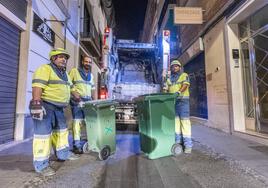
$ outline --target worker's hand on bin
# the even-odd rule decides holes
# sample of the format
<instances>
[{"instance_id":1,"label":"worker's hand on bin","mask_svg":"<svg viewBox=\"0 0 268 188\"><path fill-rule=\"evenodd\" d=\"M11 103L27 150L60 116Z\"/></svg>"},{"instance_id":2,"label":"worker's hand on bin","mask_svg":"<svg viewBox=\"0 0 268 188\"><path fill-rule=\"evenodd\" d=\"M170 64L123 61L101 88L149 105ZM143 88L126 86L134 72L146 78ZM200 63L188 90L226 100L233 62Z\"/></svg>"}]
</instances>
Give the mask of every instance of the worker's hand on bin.
<instances>
[{"instance_id":1,"label":"worker's hand on bin","mask_svg":"<svg viewBox=\"0 0 268 188\"><path fill-rule=\"evenodd\" d=\"M78 104L78 107L83 108L85 106L85 102L80 101Z\"/></svg>"},{"instance_id":2,"label":"worker's hand on bin","mask_svg":"<svg viewBox=\"0 0 268 188\"><path fill-rule=\"evenodd\" d=\"M43 120L43 118L46 114L46 111L41 100L31 100L30 103L29 107L30 111L30 112L32 119L41 120Z\"/></svg>"},{"instance_id":3,"label":"worker's hand on bin","mask_svg":"<svg viewBox=\"0 0 268 188\"><path fill-rule=\"evenodd\" d=\"M168 90L168 86L165 84L164 84L162 89L164 93L165 91L165 94Z\"/></svg>"},{"instance_id":4,"label":"worker's hand on bin","mask_svg":"<svg viewBox=\"0 0 268 188\"><path fill-rule=\"evenodd\" d=\"M180 91L179 91L175 93L177 96L177 98L181 98L182 96Z\"/></svg>"}]
</instances>

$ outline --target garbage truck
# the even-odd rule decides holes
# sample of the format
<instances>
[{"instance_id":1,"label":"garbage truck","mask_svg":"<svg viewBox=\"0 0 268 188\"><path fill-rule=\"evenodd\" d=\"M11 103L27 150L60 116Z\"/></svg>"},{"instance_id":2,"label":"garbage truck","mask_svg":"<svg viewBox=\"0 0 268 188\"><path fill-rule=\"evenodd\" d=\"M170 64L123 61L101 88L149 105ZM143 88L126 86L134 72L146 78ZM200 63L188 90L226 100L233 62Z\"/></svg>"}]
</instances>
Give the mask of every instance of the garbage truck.
<instances>
[{"instance_id":1,"label":"garbage truck","mask_svg":"<svg viewBox=\"0 0 268 188\"><path fill-rule=\"evenodd\" d=\"M116 124L122 128L126 129L130 127L136 129L138 128L137 123L137 108L136 104L133 99L141 95L160 92L161 85L157 73L159 69L157 62L158 62L157 53L157 45L150 43L136 43L130 40L116 40L113 45L112 54L108 67L107 84L108 98L114 99L119 103L115 109L116 119Z\"/></svg>"}]
</instances>

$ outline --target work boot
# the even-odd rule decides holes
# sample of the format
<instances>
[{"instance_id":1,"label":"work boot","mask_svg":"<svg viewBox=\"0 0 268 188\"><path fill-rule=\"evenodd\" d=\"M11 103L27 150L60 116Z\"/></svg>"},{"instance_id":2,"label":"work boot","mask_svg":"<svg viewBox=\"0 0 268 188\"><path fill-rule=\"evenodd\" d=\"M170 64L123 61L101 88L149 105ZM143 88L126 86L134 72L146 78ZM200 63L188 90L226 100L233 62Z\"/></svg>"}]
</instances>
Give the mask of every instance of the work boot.
<instances>
[{"instance_id":1,"label":"work boot","mask_svg":"<svg viewBox=\"0 0 268 188\"><path fill-rule=\"evenodd\" d=\"M184 151L184 153L189 154L191 154L192 150L192 148L185 148Z\"/></svg>"},{"instance_id":2,"label":"work boot","mask_svg":"<svg viewBox=\"0 0 268 188\"><path fill-rule=\"evenodd\" d=\"M50 167L46 167L46 168L39 172L36 172L39 174L45 177L52 176L56 174L55 170Z\"/></svg>"},{"instance_id":3,"label":"work boot","mask_svg":"<svg viewBox=\"0 0 268 188\"><path fill-rule=\"evenodd\" d=\"M79 148L75 146L73 148L73 153L76 154L83 154L83 152L82 148Z\"/></svg>"},{"instance_id":4,"label":"work boot","mask_svg":"<svg viewBox=\"0 0 268 188\"><path fill-rule=\"evenodd\" d=\"M68 159L66 160L72 160L70 161L77 160L81 157L79 155L75 154L72 152L70 152L70 155Z\"/></svg>"}]
</instances>

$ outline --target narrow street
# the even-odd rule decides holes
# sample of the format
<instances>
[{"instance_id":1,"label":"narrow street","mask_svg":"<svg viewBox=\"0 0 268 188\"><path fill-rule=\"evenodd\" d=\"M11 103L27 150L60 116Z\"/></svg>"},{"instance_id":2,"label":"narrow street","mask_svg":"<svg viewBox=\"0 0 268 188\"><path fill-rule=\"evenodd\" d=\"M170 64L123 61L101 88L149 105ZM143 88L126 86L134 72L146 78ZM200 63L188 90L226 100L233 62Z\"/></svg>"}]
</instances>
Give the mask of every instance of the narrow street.
<instances>
[{"instance_id":1,"label":"narrow street","mask_svg":"<svg viewBox=\"0 0 268 188\"><path fill-rule=\"evenodd\" d=\"M268 188L268 0L77 0L0 0L0 188L170 188Z\"/></svg>"},{"instance_id":2,"label":"narrow street","mask_svg":"<svg viewBox=\"0 0 268 188\"><path fill-rule=\"evenodd\" d=\"M247 166L243 166L240 162L233 159L220 153L216 153L214 149L207 146L194 139L194 149L192 154L183 154L176 157L171 156L154 160L150 160L140 153L139 140L139 135L135 132L128 132L124 131L117 134L117 148L115 154L105 161L99 161L96 153L85 154L81 156L80 160L75 161L58 162L52 158L52 166L57 172L57 176L49 178L44 178L35 174L32 166L31 145L31 141L28 141L0 152L0 175L1 187L75 187L124 188L144 188L160 188L185 187L189 188L202 187L233 187L237 188L242 187L256 188L267 187L262 177ZM198 126L195 130L201 130ZM266 159L264 164L268 163Z\"/></svg>"}]
</instances>

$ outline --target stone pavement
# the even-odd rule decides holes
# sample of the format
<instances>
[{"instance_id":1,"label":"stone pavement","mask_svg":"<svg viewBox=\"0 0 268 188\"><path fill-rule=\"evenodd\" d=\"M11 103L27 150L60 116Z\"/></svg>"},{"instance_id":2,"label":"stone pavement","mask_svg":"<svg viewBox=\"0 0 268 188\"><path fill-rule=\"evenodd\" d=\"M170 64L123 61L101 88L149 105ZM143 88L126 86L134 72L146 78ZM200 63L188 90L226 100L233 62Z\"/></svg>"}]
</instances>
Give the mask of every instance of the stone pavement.
<instances>
[{"instance_id":1,"label":"stone pavement","mask_svg":"<svg viewBox=\"0 0 268 188\"><path fill-rule=\"evenodd\" d=\"M198 142L203 145L207 146L215 152L228 158L240 164L246 171L250 171L257 176L267 183L268 183L268 146L260 144L256 142L248 140L232 135L222 132L218 130L199 125L193 125L193 131L192 136L194 141Z\"/></svg>"}]
</instances>

